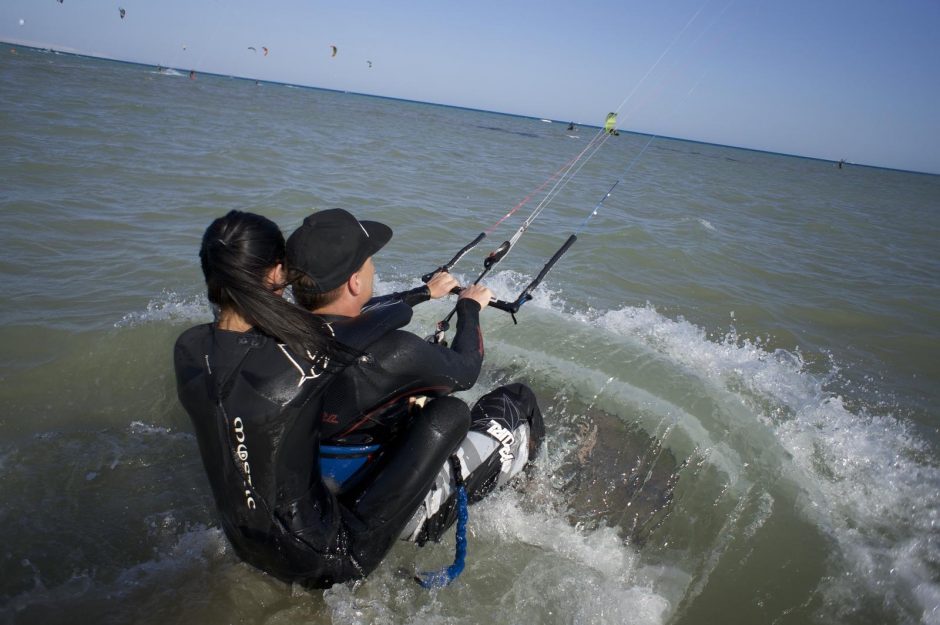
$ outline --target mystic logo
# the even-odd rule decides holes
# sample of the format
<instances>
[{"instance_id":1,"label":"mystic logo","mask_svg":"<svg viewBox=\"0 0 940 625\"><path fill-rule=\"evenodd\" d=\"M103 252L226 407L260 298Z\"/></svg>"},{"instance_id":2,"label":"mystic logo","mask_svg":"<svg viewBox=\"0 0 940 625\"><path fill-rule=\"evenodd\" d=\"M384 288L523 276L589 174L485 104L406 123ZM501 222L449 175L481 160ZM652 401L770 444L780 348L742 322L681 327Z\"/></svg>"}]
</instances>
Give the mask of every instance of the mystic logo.
<instances>
[{"instance_id":1,"label":"mystic logo","mask_svg":"<svg viewBox=\"0 0 940 625\"><path fill-rule=\"evenodd\" d=\"M492 436L501 443L500 453L501 471L507 473L510 471L514 458L511 447L515 441L513 433L505 428L494 420L490 420L487 433Z\"/></svg>"},{"instance_id":2,"label":"mystic logo","mask_svg":"<svg viewBox=\"0 0 940 625\"><path fill-rule=\"evenodd\" d=\"M250 466L248 462L248 448L246 444L246 436L242 419L240 417L236 417L232 425L235 439L238 443L235 452L236 457L242 464L241 468L246 484L244 492L247 507L252 510L256 508L256 503L249 488L252 484Z\"/></svg>"}]
</instances>

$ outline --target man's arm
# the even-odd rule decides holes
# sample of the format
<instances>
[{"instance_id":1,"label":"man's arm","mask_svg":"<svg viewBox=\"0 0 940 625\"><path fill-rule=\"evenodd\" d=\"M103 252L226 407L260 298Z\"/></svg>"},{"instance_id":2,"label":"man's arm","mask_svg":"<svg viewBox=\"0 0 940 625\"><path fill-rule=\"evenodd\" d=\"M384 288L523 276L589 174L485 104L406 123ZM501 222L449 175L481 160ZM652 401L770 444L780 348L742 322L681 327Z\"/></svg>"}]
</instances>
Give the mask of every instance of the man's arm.
<instances>
[{"instance_id":1,"label":"man's arm","mask_svg":"<svg viewBox=\"0 0 940 625\"><path fill-rule=\"evenodd\" d=\"M398 292L388 295L371 298L363 308L362 313L370 309L387 303L401 301L412 307L426 301L443 297L450 293L454 287L459 286L457 281L449 272L441 271L433 275L428 283L407 291Z\"/></svg>"},{"instance_id":2,"label":"man's arm","mask_svg":"<svg viewBox=\"0 0 940 625\"><path fill-rule=\"evenodd\" d=\"M388 304L402 302L411 307L431 299L430 291L427 285L422 285L413 289L376 297L369 300L362 308L362 314L371 310Z\"/></svg>"},{"instance_id":3,"label":"man's arm","mask_svg":"<svg viewBox=\"0 0 940 625\"><path fill-rule=\"evenodd\" d=\"M451 348L426 342L413 333L398 329L389 332L368 347L366 357L347 369L333 382L325 399L324 411L331 416L324 429L324 440L341 440L352 434L359 436L368 428L379 428L374 432L367 432L369 436L385 437L402 415L397 403L415 395L441 396L456 390L467 390L476 382L481 369L484 353L479 319L480 311L489 301L491 290L475 284L465 289L457 303L456 333ZM336 326L337 338L342 341L350 326L348 321ZM411 311L406 305L398 301L393 307ZM363 319L364 315L354 319L352 325Z\"/></svg>"},{"instance_id":4,"label":"man's arm","mask_svg":"<svg viewBox=\"0 0 940 625\"><path fill-rule=\"evenodd\" d=\"M389 377L389 382L395 380L406 383L394 389L393 394L399 395L407 388L412 391L418 388L434 389L434 395L471 388L478 378L484 357L484 349L479 317L481 308L479 303L469 298L458 300L456 331L449 348L430 343L409 332L398 330L386 340L373 346L373 355ZM391 391L393 384L385 391Z\"/></svg>"}]
</instances>

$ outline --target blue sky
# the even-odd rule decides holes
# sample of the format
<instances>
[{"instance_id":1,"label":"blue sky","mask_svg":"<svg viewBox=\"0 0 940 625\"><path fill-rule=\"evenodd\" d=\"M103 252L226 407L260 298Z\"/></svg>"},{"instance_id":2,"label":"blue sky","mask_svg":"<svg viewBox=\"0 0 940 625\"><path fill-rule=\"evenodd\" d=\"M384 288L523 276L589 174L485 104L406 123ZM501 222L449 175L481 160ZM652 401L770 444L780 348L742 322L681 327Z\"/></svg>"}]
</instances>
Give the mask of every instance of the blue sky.
<instances>
[{"instance_id":1,"label":"blue sky","mask_svg":"<svg viewBox=\"0 0 940 625\"><path fill-rule=\"evenodd\" d=\"M931 0L800 0L754 2L745 0L600 1L566 2L545 1L407 2L192 0L4 0L0 5L0 40L138 62L532 116L600 125L608 111L619 109L621 128L708 142L940 174L940 1Z\"/></svg>"}]
</instances>

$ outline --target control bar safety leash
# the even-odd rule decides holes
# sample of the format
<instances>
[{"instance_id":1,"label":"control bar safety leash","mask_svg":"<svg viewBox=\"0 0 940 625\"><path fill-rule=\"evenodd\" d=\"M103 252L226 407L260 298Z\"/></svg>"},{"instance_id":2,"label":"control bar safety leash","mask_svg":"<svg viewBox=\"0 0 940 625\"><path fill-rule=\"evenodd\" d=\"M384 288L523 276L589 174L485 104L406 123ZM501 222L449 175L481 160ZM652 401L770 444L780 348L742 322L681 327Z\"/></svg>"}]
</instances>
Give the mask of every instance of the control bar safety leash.
<instances>
[{"instance_id":1,"label":"control bar safety leash","mask_svg":"<svg viewBox=\"0 0 940 625\"><path fill-rule=\"evenodd\" d=\"M453 582L464 569L467 552L468 494L462 472L460 461L455 453L450 458L456 489L456 533L455 558L452 564L437 571L432 571L415 574L414 579L418 584L427 589L443 588Z\"/></svg>"}]
</instances>

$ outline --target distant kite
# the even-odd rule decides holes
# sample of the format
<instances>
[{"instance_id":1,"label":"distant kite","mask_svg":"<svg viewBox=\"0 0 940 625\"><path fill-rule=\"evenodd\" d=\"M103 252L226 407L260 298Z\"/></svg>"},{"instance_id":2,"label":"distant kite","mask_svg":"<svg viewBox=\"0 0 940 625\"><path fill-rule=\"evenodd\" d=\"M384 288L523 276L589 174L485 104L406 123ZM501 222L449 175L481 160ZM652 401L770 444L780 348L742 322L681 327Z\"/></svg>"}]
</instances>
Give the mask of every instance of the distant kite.
<instances>
[{"instance_id":1,"label":"distant kite","mask_svg":"<svg viewBox=\"0 0 940 625\"><path fill-rule=\"evenodd\" d=\"M124 8L119 8L120 18L123 19L125 18L125 14L126 12Z\"/></svg>"},{"instance_id":2,"label":"distant kite","mask_svg":"<svg viewBox=\"0 0 940 625\"><path fill-rule=\"evenodd\" d=\"M268 55L268 48L266 47L262 47L264 57Z\"/></svg>"},{"instance_id":3,"label":"distant kite","mask_svg":"<svg viewBox=\"0 0 940 625\"><path fill-rule=\"evenodd\" d=\"M65 0L58 0L58 1L61 5L64 1Z\"/></svg>"},{"instance_id":4,"label":"distant kite","mask_svg":"<svg viewBox=\"0 0 940 625\"><path fill-rule=\"evenodd\" d=\"M367 61L368 67L371 68L372 68L373 64L371 61Z\"/></svg>"},{"instance_id":5,"label":"distant kite","mask_svg":"<svg viewBox=\"0 0 940 625\"><path fill-rule=\"evenodd\" d=\"M252 46L250 46L246 49L251 50L257 52L256 48Z\"/></svg>"},{"instance_id":6,"label":"distant kite","mask_svg":"<svg viewBox=\"0 0 940 625\"><path fill-rule=\"evenodd\" d=\"M604 128L610 134L615 134L616 130L617 116L617 112L612 112L607 115Z\"/></svg>"},{"instance_id":7,"label":"distant kite","mask_svg":"<svg viewBox=\"0 0 940 625\"><path fill-rule=\"evenodd\" d=\"M330 46L332 51L331 58L336 56L338 50L336 46L334 45L332 45Z\"/></svg>"}]
</instances>

